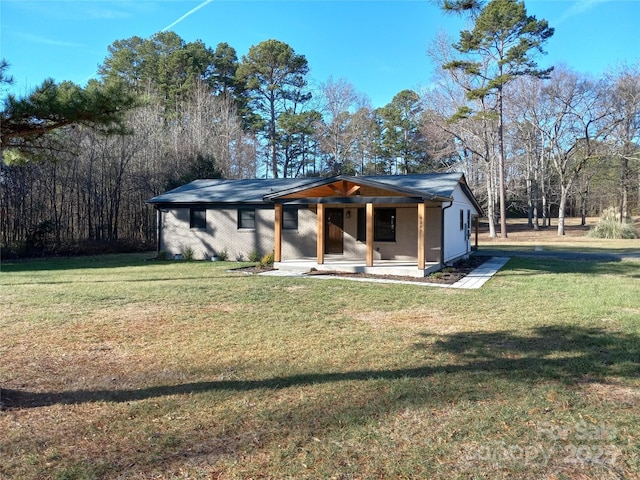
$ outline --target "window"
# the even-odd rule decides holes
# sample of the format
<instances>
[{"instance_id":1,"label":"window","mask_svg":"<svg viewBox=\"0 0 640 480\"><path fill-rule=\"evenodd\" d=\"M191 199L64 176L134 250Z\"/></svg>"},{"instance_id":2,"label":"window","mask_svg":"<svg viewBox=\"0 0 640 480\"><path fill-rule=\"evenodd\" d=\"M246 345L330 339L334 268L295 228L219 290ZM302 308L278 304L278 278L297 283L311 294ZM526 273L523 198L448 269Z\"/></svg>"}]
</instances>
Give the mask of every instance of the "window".
<instances>
[{"instance_id":1,"label":"window","mask_svg":"<svg viewBox=\"0 0 640 480\"><path fill-rule=\"evenodd\" d=\"M460 213L459 228L462 231L464 228L464 210L462 209L460 209Z\"/></svg>"},{"instance_id":2,"label":"window","mask_svg":"<svg viewBox=\"0 0 640 480\"><path fill-rule=\"evenodd\" d=\"M253 208L238 209L238 229L255 229L255 209Z\"/></svg>"},{"instance_id":3,"label":"window","mask_svg":"<svg viewBox=\"0 0 640 480\"><path fill-rule=\"evenodd\" d=\"M374 209L374 241L387 242L395 242L395 228L396 210L392 208L382 208L378 209ZM357 211L357 230L356 237L357 241L366 242L366 209L360 207Z\"/></svg>"},{"instance_id":4,"label":"window","mask_svg":"<svg viewBox=\"0 0 640 480\"><path fill-rule=\"evenodd\" d=\"M366 210L363 208L357 208L357 232L356 239L357 241L366 242Z\"/></svg>"},{"instance_id":5,"label":"window","mask_svg":"<svg viewBox=\"0 0 640 480\"><path fill-rule=\"evenodd\" d=\"M396 239L395 234L395 228L396 210L391 208L374 209L374 241L389 242L395 242Z\"/></svg>"},{"instance_id":6,"label":"window","mask_svg":"<svg viewBox=\"0 0 640 480\"><path fill-rule=\"evenodd\" d=\"M206 229L206 209L202 208L191 208L190 211L190 228L197 229Z\"/></svg>"},{"instance_id":7,"label":"window","mask_svg":"<svg viewBox=\"0 0 640 480\"><path fill-rule=\"evenodd\" d=\"M284 207L282 214L282 226L283 230L298 230L298 208L294 207Z\"/></svg>"}]
</instances>

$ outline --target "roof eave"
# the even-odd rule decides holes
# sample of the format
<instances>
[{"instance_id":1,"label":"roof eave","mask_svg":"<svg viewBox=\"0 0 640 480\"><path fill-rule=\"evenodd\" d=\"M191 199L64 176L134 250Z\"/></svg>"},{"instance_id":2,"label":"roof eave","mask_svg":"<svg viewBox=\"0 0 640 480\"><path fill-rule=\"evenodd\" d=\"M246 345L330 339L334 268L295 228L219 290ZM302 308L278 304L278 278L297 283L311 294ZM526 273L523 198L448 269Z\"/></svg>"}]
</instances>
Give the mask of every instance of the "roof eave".
<instances>
[{"instance_id":1,"label":"roof eave","mask_svg":"<svg viewBox=\"0 0 640 480\"><path fill-rule=\"evenodd\" d=\"M330 184L340 179L339 177L324 177L326 178L314 179L310 179L309 183L272 192L263 196L263 201L272 201L277 198L309 189Z\"/></svg>"},{"instance_id":2,"label":"roof eave","mask_svg":"<svg viewBox=\"0 0 640 480\"><path fill-rule=\"evenodd\" d=\"M274 202L279 198L313 188L330 184L339 181L347 181L358 184L408 195L414 197L419 197L431 201L451 201L452 197L446 197L419 190L395 187L383 182L374 181L360 177L345 175L324 178L320 181L313 181L307 184L279 191L264 195L263 199L266 201Z\"/></svg>"},{"instance_id":3,"label":"roof eave","mask_svg":"<svg viewBox=\"0 0 640 480\"><path fill-rule=\"evenodd\" d=\"M479 216L482 217L485 215L484 210L479 203L473 194L466 181L464 174L463 173L459 183L461 188L465 194L473 204L477 211Z\"/></svg>"}]
</instances>

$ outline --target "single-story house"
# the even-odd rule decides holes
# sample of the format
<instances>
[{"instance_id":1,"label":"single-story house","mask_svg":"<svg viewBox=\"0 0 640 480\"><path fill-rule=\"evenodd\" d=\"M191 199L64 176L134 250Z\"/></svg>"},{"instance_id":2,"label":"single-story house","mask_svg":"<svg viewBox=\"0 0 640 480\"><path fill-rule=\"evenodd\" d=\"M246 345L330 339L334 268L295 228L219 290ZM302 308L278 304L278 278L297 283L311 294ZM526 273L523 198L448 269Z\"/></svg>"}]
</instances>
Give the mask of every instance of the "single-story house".
<instances>
[{"instance_id":1,"label":"single-story house","mask_svg":"<svg viewBox=\"0 0 640 480\"><path fill-rule=\"evenodd\" d=\"M483 214L462 173L443 173L387 176L336 176L328 178L213 180L197 180L148 200L158 211L158 250L171 257L190 251L194 258L208 259L224 251L230 260L246 260L252 256L273 252L276 268L297 267L348 270L365 272L377 266L404 266L406 275L421 276L470 254L472 223Z\"/></svg>"}]
</instances>

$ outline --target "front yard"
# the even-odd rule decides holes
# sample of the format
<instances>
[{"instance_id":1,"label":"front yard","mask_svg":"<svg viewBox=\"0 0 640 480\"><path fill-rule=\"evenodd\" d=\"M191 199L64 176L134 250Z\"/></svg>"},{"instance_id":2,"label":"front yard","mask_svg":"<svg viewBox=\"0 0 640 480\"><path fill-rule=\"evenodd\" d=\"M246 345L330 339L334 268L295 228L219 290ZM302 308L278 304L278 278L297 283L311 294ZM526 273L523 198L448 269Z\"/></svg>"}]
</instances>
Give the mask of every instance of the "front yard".
<instances>
[{"instance_id":1,"label":"front yard","mask_svg":"<svg viewBox=\"0 0 640 480\"><path fill-rule=\"evenodd\" d=\"M373 284L333 279L262 277L227 271L230 263L146 262L144 254L3 264L0 276L0 386L5 409L0 414L0 479L184 478L480 478L615 479L640 477L640 293L640 260L563 262L555 259L514 258L480 290L458 290L408 285Z\"/></svg>"}]
</instances>

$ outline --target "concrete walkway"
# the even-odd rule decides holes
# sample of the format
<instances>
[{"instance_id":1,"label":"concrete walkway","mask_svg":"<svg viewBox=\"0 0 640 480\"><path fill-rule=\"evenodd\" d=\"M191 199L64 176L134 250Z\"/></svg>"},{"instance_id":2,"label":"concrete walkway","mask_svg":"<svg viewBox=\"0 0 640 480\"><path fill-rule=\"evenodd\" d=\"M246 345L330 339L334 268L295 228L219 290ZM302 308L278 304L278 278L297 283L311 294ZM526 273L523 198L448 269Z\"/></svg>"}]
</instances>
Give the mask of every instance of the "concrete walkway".
<instances>
[{"instance_id":1,"label":"concrete walkway","mask_svg":"<svg viewBox=\"0 0 640 480\"><path fill-rule=\"evenodd\" d=\"M387 283L402 284L431 287L466 289L478 289L483 285L498 271L504 266L510 257L493 257L468 274L464 278L453 284L446 284L415 281L398 280L382 278L341 276L337 275L308 275L303 273L279 270L273 270L261 273L260 275L287 277L299 277L320 279L327 280L334 279L365 282L376 283Z\"/></svg>"},{"instance_id":2,"label":"concrete walkway","mask_svg":"<svg viewBox=\"0 0 640 480\"><path fill-rule=\"evenodd\" d=\"M451 288L472 289L480 288L485 283L498 271L504 266L509 259L509 257L493 257L471 272L463 278L452 285Z\"/></svg>"}]
</instances>

